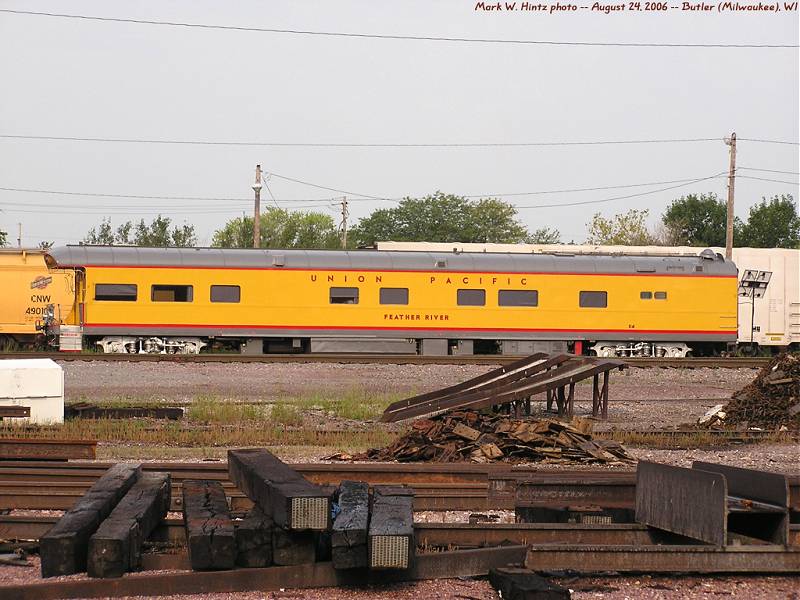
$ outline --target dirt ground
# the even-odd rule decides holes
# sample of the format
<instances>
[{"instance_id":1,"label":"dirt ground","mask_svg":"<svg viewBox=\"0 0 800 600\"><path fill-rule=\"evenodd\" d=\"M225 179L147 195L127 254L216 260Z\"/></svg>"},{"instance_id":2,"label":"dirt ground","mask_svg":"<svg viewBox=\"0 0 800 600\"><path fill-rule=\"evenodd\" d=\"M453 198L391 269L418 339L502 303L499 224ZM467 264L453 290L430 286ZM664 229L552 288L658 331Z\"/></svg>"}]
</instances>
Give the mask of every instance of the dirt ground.
<instances>
[{"instance_id":1,"label":"dirt ground","mask_svg":"<svg viewBox=\"0 0 800 600\"><path fill-rule=\"evenodd\" d=\"M800 577L727 576L723 577L693 576L661 577L638 575L631 576L574 577L548 578L551 582L570 589L574 600L661 600L728 598L740 598L746 600L800 600ZM428 600L502 600L485 578L463 578L390 584L383 586L366 586L357 588L291 589L270 592L220 593L169 596L174 600L273 600L286 599L309 600ZM3 586L25 584L40 580L38 557L31 557L29 567L0 567L0 598ZM58 581L84 579L84 574L53 579ZM146 600L150 596L132 596L126 600ZM137 577L138 573L124 576Z\"/></svg>"}]
</instances>

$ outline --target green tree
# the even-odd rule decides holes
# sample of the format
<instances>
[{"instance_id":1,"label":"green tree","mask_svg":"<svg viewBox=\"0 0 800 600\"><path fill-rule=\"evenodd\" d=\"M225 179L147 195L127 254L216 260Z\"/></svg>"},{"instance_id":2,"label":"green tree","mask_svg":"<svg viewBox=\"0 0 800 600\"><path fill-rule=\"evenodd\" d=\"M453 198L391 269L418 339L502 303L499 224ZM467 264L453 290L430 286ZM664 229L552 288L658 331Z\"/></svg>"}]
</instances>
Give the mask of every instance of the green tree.
<instances>
[{"instance_id":1,"label":"green tree","mask_svg":"<svg viewBox=\"0 0 800 600\"><path fill-rule=\"evenodd\" d=\"M673 201L662 216L666 237L672 243L678 245L701 246L705 247L714 246L725 246L727 213L726 203L719 199L713 192L706 194L690 194Z\"/></svg>"},{"instance_id":2,"label":"green tree","mask_svg":"<svg viewBox=\"0 0 800 600\"><path fill-rule=\"evenodd\" d=\"M110 220L103 219L101 223L97 228L93 228L88 231L82 242L83 244L94 245L115 245L116 238Z\"/></svg>"},{"instance_id":3,"label":"green tree","mask_svg":"<svg viewBox=\"0 0 800 600\"><path fill-rule=\"evenodd\" d=\"M778 248L800 248L800 218L796 204L792 195L776 195L768 200L764 198L757 204L750 208L747 222L742 226L739 236L735 238L736 245L743 247Z\"/></svg>"},{"instance_id":4,"label":"green tree","mask_svg":"<svg viewBox=\"0 0 800 600\"><path fill-rule=\"evenodd\" d=\"M372 245L377 241L412 241L482 243L520 243L528 240L528 231L516 218L516 209L511 205L498 199L485 199L470 201L465 198L438 191L423 198L406 198L395 208L377 210L361 220L353 230L353 237L359 245Z\"/></svg>"},{"instance_id":5,"label":"green tree","mask_svg":"<svg viewBox=\"0 0 800 600\"><path fill-rule=\"evenodd\" d=\"M537 229L530 233L526 241L532 244L557 244L561 243L561 235L559 230L546 227Z\"/></svg>"},{"instance_id":6,"label":"green tree","mask_svg":"<svg viewBox=\"0 0 800 600\"><path fill-rule=\"evenodd\" d=\"M158 215L148 226L142 218L135 226L130 220L124 223L114 230L110 220L104 219L98 227L90 229L82 243L94 245L130 245L156 247L191 247L196 245L196 235L193 225L185 224L171 228L171 218Z\"/></svg>"},{"instance_id":7,"label":"green tree","mask_svg":"<svg viewBox=\"0 0 800 600\"><path fill-rule=\"evenodd\" d=\"M288 248L331 249L341 246L333 218L321 212L290 211L271 207L261 214L260 223L260 247L265 248ZM250 248L253 244L253 217L244 216L229 221L213 235L212 246L226 248Z\"/></svg>"},{"instance_id":8,"label":"green tree","mask_svg":"<svg viewBox=\"0 0 800 600\"><path fill-rule=\"evenodd\" d=\"M0 247L6 246L7 244L7 234L4 230L0 230Z\"/></svg>"},{"instance_id":9,"label":"green tree","mask_svg":"<svg viewBox=\"0 0 800 600\"><path fill-rule=\"evenodd\" d=\"M625 213L616 215L610 218L605 218L599 213L594 214L592 220L588 225L588 243L600 245L649 245L654 243L654 238L647 229L646 221L649 211L632 209Z\"/></svg>"}]
</instances>

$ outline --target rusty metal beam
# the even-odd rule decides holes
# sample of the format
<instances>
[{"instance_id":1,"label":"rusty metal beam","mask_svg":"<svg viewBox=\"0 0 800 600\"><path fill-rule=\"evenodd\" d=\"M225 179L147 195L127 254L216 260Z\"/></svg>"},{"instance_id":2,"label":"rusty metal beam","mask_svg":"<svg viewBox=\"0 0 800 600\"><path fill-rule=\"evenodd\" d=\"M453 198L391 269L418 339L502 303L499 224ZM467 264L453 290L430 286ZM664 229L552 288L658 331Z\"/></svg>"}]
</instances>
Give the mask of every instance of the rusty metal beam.
<instances>
[{"instance_id":1,"label":"rusty metal beam","mask_svg":"<svg viewBox=\"0 0 800 600\"><path fill-rule=\"evenodd\" d=\"M539 571L568 570L580 572L631 572L660 573L672 572L713 573L787 573L795 574L800 571L800 548L788 548L773 545L753 546L737 546L721 549L716 547L699 545L681 546L660 545L656 546L583 546L550 544L530 546L525 563L526 568Z\"/></svg>"},{"instance_id":2,"label":"rusty metal beam","mask_svg":"<svg viewBox=\"0 0 800 600\"><path fill-rule=\"evenodd\" d=\"M632 508L635 500L635 486L623 481L615 481L606 479L582 478L565 478L552 480L545 479L539 480L524 480L516 482L515 497L515 507L540 507L559 508L571 506L598 506L606 508Z\"/></svg>"},{"instance_id":3,"label":"rusty metal beam","mask_svg":"<svg viewBox=\"0 0 800 600\"><path fill-rule=\"evenodd\" d=\"M557 523L417 523L414 527L418 545L472 547L487 547L509 542L521 544L539 544L554 543L577 544L628 545L646 544L655 538L647 527L639 524L579 524ZM54 524L58 517L39 517L0 515L0 539L37 539ZM166 519L163 526L157 528L151 537L151 541L185 544L184 522L179 519ZM789 546L800 546L800 524L790 526Z\"/></svg>"},{"instance_id":4,"label":"rusty metal beam","mask_svg":"<svg viewBox=\"0 0 800 600\"><path fill-rule=\"evenodd\" d=\"M520 563L525 559L526 546L506 546L497 548L445 552L418 556L412 569L406 572L350 573L334 570L330 562L297 566L242 569L220 572L184 572L155 575L141 574L113 580L88 580L52 582L3 587L3 600L61 600L75 598L119 597L130 596L164 596L184 594L232 593L250 591L269 591L290 588L298 589L396 581L478 576L486 575L490 568Z\"/></svg>"},{"instance_id":5,"label":"rusty metal beam","mask_svg":"<svg viewBox=\"0 0 800 600\"><path fill-rule=\"evenodd\" d=\"M96 455L96 448L97 442L92 440L57 440L14 438L0 438L0 459L5 460L27 459L42 460L94 459Z\"/></svg>"},{"instance_id":6,"label":"rusty metal beam","mask_svg":"<svg viewBox=\"0 0 800 600\"><path fill-rule=\"evenodd\" d=\"M718 546L723 546L727 540L727 484L724 476L716 473L643 461L639 461L637 469L636 502L636 520L641 523Z\"/></svg>"}]
</instances>

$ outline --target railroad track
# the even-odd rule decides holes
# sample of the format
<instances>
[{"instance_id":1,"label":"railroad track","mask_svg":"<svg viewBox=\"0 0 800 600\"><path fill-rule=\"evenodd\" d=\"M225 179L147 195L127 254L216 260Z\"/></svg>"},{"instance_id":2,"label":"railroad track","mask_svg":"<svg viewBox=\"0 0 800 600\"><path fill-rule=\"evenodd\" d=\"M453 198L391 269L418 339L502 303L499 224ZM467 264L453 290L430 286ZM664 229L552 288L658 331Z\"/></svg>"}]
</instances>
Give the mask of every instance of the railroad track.
<instances>
[{"instance_id":1,"label":"railroad track","mask_svg":"<svg viewBox=\"0 0 800 600\"><path fill-rule=\"evenodd\" d=\"M249 355L213 353L194 355L156 354L106 354L86 352L82 353L52 352L27 352L23 353L1 353L0 358L48 358L59 361L142 362L203 363L324 363L353 364L403 364L426 365L501 365L520 359L516 357L490 355L450 356L344 354L287 354ZM767 357L692 357L683 359L669 358L622 358L630 367L645 368L661 367L669 368L761 368L771 360Z\"/></svg>"},{"instance_id":2,"label":"railroad track","mask_svg":"<svg viewBox=\"0 0 800 600\"><path fill-rule=\"evenodd\" d=\"M597 498L606 499L611 492L616 506L632 506L635 487L635 471L581 470L545 470L527 466L513 467L505 464L377 463L303 463L291 465L311 481L324 485L335 485L346 479L363 481L373 484L405 484L415 488L415 510L462 510L466 511L513 510L515 505L516 481L533 480L540 484L553 505L573 504L598 504ZM2 461L0 465L0 509L61 510L68 508L110 467L112 463L72 462L55 464L47 461ZM251 503L228 479L227 464L223 462L208 463L142 463L144 471L168 471L174 484L172 510L180 510L180 483L187 479L207 479L220 481L228 494L234 511L247 511ZM789 476L792 509L800 513L800 477Z\"/></svg>"}]
</instances>

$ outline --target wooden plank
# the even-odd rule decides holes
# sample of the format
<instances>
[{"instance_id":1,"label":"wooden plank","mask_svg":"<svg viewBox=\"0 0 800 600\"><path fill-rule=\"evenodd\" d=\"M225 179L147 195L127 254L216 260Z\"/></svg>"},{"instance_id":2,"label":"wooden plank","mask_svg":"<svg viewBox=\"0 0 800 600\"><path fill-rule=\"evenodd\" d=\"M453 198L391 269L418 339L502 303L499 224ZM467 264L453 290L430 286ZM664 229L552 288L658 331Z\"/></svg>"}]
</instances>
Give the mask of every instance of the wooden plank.
<instances>
[{"instance_id":1,"label":"wooden plank","mask_svg":"<svg viewBox=\"0 0 800 600\"><path fill-rule=\"evenodd\" d=\"M89 540L87 564L87 571L90 576L99 578L120 577L127 572L137 569L141 562L141 549L143 543L166 516L169 506L171 482L169 473L143 473Z\"/></svg>"},{"instance_id":2,"label":"wooden plank","mask_svg":"<svg viewBox=\"0 0 800 600\"><path fill-rule=\"evenodd\" d=\"M228 465L230 478L248 497L271 517L276 525L287 529L325 531L331 527L331 495L319 486L311 483L290 467L264 449L244 449L228 451Z\"/></svg>"},{"instance_id":3,"label":"wooden plank","mask_svg":"<svg viewBox=\"0 0 800 600\"><path fill-rule=\"evenodd\" d=\"M236 547L234 527L228 506L225 492L220 482L208 480L185 480L182 485L183 501L183 515L191 565L194 570L215 570L230 569L234 567L236 556Z\"/></svg>"},{"instance_id":4,"label":"wooden plank","mask_svg":"<svg viewBox=\"0 0 800 600\"><path fill-rule=\"evenodd\" d=\"M489 580L491 584L499 593L503 600L569 600L571 596L569 589L553 584L530 570L522 568L501 567L489 570Z\"/></svg>"},{"instance_id":5,"label":"wooden plank","mask_svg":"<svg viewBox=\"0 0 800 600\"><path fill-rule=\"evenodd\" d=\"M38 460L57 460L94 459L96 455L96 448L97 442L93 440L71 440L16 438L5 438L0 440L0 460L17 460L21 459Z\"/></svg>"},{"instance_id":6,"label":"wooden plank","mask_svg":"<svg viewBox=\"0 0 800 600\"><path fill-rule=\"evenodd\" d=\"M256 568L270 566L273 562L273 543L272 539L274 526L272 519L257 506L254 506L243 520L235 524L236 558L236 565L243 567Z\"/></svg>"},{"instance_id":7,"label":"wooden plank","mask_svg":"<svg viewBox=\"0 0 800 600\"><path fill-rule=\"evenodd\" d=\"M48 577L78 573L86 570L86 564L89 539L121 499L140 477L141 465L120 463L109 468L87 491L40 540L41 570L43 577Z\"/></svg>"},{"instance_id":8,"label":"wooden plank","mask_svg":"<svg viewBox=\"0 0 800 600\"><path fill-rule=\"evenodd\" d=\"M367 554L369 517L369 485L363 482L343 481L339 487L338 502L340 510L334 522L331 542L332 546L332 562L335 569L343 569L363 567L368 566Z\"/></svg>"},{"instance_id":9,"label":"wooden plank","mask_svg":"<svg viewBox=\"0 0 800 600\"><path fill-rule=\"evenodd\" d=\"M406 569L411 566L414 553L413 517L413 490L404 487L386 486L376 486L373 491L372 509L368 535L369 567L375 569Z\"/></svg>"}]
</instances>

